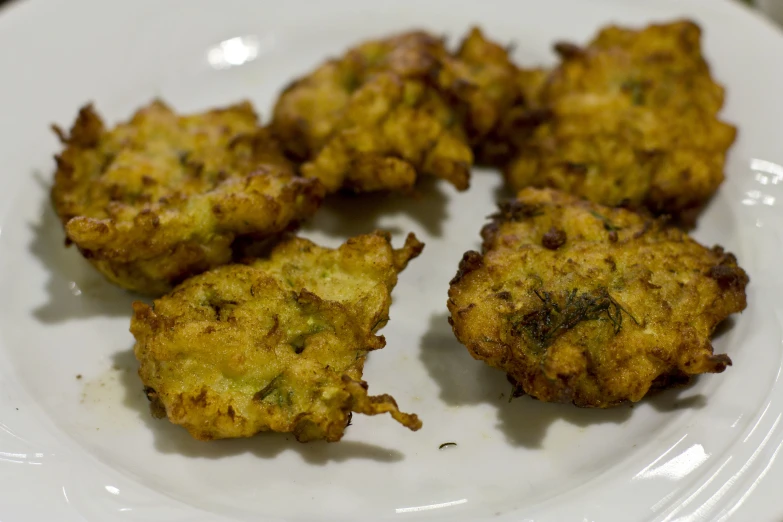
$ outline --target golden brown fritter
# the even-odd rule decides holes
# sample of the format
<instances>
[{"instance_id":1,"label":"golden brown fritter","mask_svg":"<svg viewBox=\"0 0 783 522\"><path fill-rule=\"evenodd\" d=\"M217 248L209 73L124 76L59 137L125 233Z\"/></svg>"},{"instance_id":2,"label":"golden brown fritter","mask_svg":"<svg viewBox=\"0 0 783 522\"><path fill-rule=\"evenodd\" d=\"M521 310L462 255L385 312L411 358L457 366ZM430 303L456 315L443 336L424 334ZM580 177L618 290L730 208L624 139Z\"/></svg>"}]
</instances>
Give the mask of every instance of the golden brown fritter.
<instances>
[{"instance_id":1,"label":"golden brown fritter","mask_svg":"<svg viewBox=\"0 0 783 522\"><path fill-rule=\"evenodd\" d=\"M256 115L248 102L195 115L179 116L161 102L156 101L138 111L130 121L109 130L90 105L82 109L69 134L55 128L66 149L59 155L52 194L55 209L65 228L67 240L75 244L86 258L114 284L142 293L160 295L187 277L230 261L232 243L237 236L265 237L286 230L312 214L322 202L324 190L317 181L297 178L267 128L258 128Z\"/></svg>"},{"instance_id":2,"label":"golden brown fritter","mask_svg":"<svg viewBox=\"0 0 783 522\"><path fill-rule=\"evenodd\" d=\"M549 71L542 68L522 69L516 73L514 87L516 94L515 102L503 112L491 132L475 145L475 154L479 163L492 167L505 168L508 164L529 141L538 127L552 117L552 112L545 107L541 105L540 93L549 76Z\"/></svg>"},{"instance_id":3,"label":"golden brown fritter","mask_svg":"<svg viewBox=\"0 0 783 522\"><path fill-rule=\"evenodd\" d=\"M520 99L521 94L518 84L519 70L509 57L509 49L487 39L479 28L475 27L467 33L454 57L449 56L444 60L444 64L438 72L437 85L446 92L456 110L460 113L471 145L476 145L486 138L497 126L504 116Z\"/></svg>"},{"instance_id":4,"label":"golden brown fritter","mask_svg":"<svg viewBox=\"0 0 783 522\"><path fill-rule=\"evenodd\" d=\"M533 97L538 90L538 99L530 100L539 116L543 110L550 115L524 143L519 154L506 170L508 181L515 191L528 186L557 188L602 204L646 208L656 214L670 214L691 225L700 209L722 183L725 154L735 139L736 128L717 119L717 114L723 104L724 90L711 78L709 68L701 53L699 27L691 22L683 21L661 25L653 25L639 31L615 27L606 28L585 48L566 43L554 46L563 61L537 90L541 77L533 76Z\"/></svg>"},{"instance_id":5,"label":"golden brown fritter","mask_svg":"<svg viewBox=\"0 0 783 522\"><path fill-rule=\"evenodd\" d=\"M365 43L347 51L342 57L328 61L313 72L291 84L281 95L275 108L272 126L290 156L304 163L300 171L304 176L321 180L331 193L343 188L359 192L385 190L410 191L419 175L432 175L447 180L462 191L468 187L473 156L470 146L493 128L501 113L514 103L516 92L514 81L516 70L504 49L486 40L477 28L467 36L456 55L450 55L440 39L419 30Z\"/></svg>"},{"instance_id":6,"label":"golden brown fritter","mask_svg":"<svg viewBox=\"0 0 783 522\"><path fill-rule=\"evenodd\" d=\"M388 395L368 396L366 383L360 380L367 352L385 347L385 339L375 333L387 323L392 291L400 272L424 247L411 233L402 249L393 250L388 234L379 232L350 239L338 249L322 248L305 239L293 238L278 244L267 258L248 260L248 264L223 266L187 280L169 294L155 301L153 308L136 301L130 330L137 340L135 352L141 364L139 372L154 414L186 428L195 438L203 440L250 436L263 431L291 432L301 442L319 439L339 441L352 412L374 415L387 412L400 423L415 431L422 426L417 416L400 412L394 399Z\"/></svg>"},{"instance_id":7,"label":"golden brown fritter","mask_svg":"<svg viewBox=\"0 0 783 522\"><path fill-rule=\"evenodd\" d=\"M578 406L607 407L626 401L639 401L650 389L671 379L709 372L722 372L731 362L727 355L714 355L710 336L721 321L745 308L748 277L736 263L735 257L717 246L708 250L677 229L624 209L610 209L552 189L526 189L514 201L502 206L500 213L483 230L483 253L467 252L450 287L448 304L454 333L475 358L506 371L518 394L526 393L543 401L572 402Z\"/></svg>"}]
</instances>

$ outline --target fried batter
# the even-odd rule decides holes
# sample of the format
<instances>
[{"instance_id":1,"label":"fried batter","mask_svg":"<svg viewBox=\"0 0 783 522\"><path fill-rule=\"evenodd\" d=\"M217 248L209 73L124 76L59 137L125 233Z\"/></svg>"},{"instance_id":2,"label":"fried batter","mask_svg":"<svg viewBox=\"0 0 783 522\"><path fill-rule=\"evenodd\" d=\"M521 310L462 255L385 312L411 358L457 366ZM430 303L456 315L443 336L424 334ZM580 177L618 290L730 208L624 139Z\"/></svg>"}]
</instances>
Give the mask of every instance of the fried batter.
<instances>
[{"instance_id":1,"label":"fried batter","mask_svg":"<svg viewBox=\"0 0 783 522\"><path fill-rule=\"evenodd\" d=\"M519 154L505 171L508 181L515 191L528 186L557 188L606 205L649 209L656 214L669 214L689 225L722 182L726 151L735 140L736 128L716 118L725 98L723 88L714 82L700 48L701 29L693 22L683 21L661 25L653 25L639 31L615 27L606 28L585 48L563 43L554 46L562 60L541 85L539 77L533 75L533 112L539 115L544 111L549 117L524 141Z\"/></svg>"},{"instance_id":2,"label":"fried batter","mask_svg":"<svg viewBox=\"0 0 783 522\"><path fill-rule=\"evenodd\" d=\"M470 145L491 130L504 110L514 104L516 69L502 48L486 40L477 28L467 36L456 55L450 55L440 39L419 30L365 43L349 50L342 58L330 60L310 74L292 83L281 95L274 110L273 129L281 139L288 154L303 163L301 172L304 176L321 180L331 193L343 188L359 192L385 190L411 191L419 175L431 175L447 180L460 190L467 189L473 157Z\"/></svg>"},{"instance_id":3,"label":"fried batter","mask_svg":"<svg viewBox=\"0 0 783 522\"><path fill-rule=\"evenodd\" d=\"M179 116L161 102L156 101L136 113L130 121L109 130L90 105L82 109L69 134L55 128L66 149L59 155L52 194L54 206L65 228L67 240L75 244L86 258L114 284L142 293L160 295L187 277L230 261L232 241L239 236L265 237L286 230L314 213L324 196L324 188L316 181L297 178L268 129L258 128L256 115L248 102L195 115Z\"/></svg>"},{"instance_id":4,"label":"fried batter","mask_svg":"<svg viewBox=\"0 0 783 522\"><path fill-rule=\"evenodd\" d=\"M394 399L388 395L368 396L366 383L360 380L367 352L385 347L385 339L375 333L387 323L392 291L400 272L424 247L411 233L402 249L393 250L388 234L379 232L350 239L338 249L322 248L305 239L293 238L278 244L267 258L248 260L248 264L223 266L187 280L169 294L155 301L153 308L136 301L130 330L137 340L135 352L141 366L139 371L154 414L186 428L195 438L203 440L250 436L263 431L292 432L300 442L321 439L340 441L352 411L372 415L387 412L400 423L415 431L422 426L416 415L400 412Z\"/></svg>"},{"instance_id":5,"label":"fried batter","mask_svg":"<svg viewBox=\"0 0 783 522\"><path fill-rule=\"evenodd\" d=\"M477 161L484 165L501 168L505 168L518 153L531 139L533 134L540 125L552 117L552 112L541 104L541 98L540 93L549 76L549 71L542 68L522 69L517 72L515 78L516 102L503 113L489 134L475 145L475 150Z\"/></svg>"},{"instance_id":6,"label":"fried batter","mask_svg":"<svg viewBox=\"0 0 783 522\"><path fill-rule=\"evenodd\" d=\"M726 354L715 355L709 338L721 321L746 307L745 288L749 280L732 255L718 246L708 249L659 219L648 218L624 209L610 209L552 189L526 189L514 201L502 206L494 221L483 228L483 254L467 251L450 286L448 305L453 332L475 358L507 372L518 396L525 393L544 401L568 402L587 407L609 407L625 401L639 401L653 385L658 386L674 378L721 372L732 362Z\"/></svg>"},{"instance_id":7,"label":"fried batter","mask_svg":"<svg viewBox=\"0 0 783 522\"><path fill-rule=\"evenodd\" d=\"M509 49L487 39L479 28L473 27L462 42L455 56L446 58L444 66L439 70L437 84L454 100L453 104L461 113L471 145L477 145L494 130L507 112L519 101L521 93L518 84L519 70L509 57Z\"/></svg>"}]
</instances>

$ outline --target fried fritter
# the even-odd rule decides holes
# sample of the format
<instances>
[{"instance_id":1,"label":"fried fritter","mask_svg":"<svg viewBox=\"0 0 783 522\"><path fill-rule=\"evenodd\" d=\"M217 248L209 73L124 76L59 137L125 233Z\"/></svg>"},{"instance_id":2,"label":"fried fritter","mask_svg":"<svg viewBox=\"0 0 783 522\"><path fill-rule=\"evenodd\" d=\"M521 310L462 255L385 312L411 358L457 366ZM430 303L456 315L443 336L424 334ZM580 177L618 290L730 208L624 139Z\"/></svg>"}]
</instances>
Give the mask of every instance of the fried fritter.
<instances>
[{"instance_id":1,"label":"fried fritter","mask_svg":"<svg viewBox=\"0 0 783 522\"><path fill-rule=\"evenodd\" d=\"M275 246L268 257L220 267L190 279L150 306L136 301L130 330L138 341L134 351L141 364L139 372L154 414L186 428L195 438L203 440L250 436L263 431L292 432L300 442L321 439L340 441L352 411L372 415L387 412L400 423L415 431L422 426L416 415L399 412L395 400L388 395L368 396L366 383L360 380L367 352L385 347L385 339L375 333L387 323L392 291L400 272L424 247L411 233L402 249L393 250L388 234L379 232L350 239L338 249L322 248L305 239L292 238Z\"/></svg>"},{"instance_id":2,"label":"fried fritter","mask_svg":"<svg viewBox=\"0 0 783 522\"><path fill-rule=\"evenodd\" d=\"M505 205L483 231L483 254L467 251L450 286L448 305L453 332L474 357L506 372L518 395L525 393L544 401L568 402L587 407L609 407L625 401L638 401L652 388L673 379L709 372L720 373L732 362L726 354L715 355L709 338L721 321L746 307L745 288L749 280L732 255L719 247L705 248L674 227L623 209L610 209L555 190L529 188L520 192L516 200Z\"/></svg>"},{"instance_id":3,"label":"fried fritter","mask_svg":"<svg viewBox=\"0 0 783 522\"><path fill-rule=\"evenodd\" d=\"M475 151L477 162L492 167L505 168L532 137L537 128L552 117L552 112L541 104L541 98L540 93L549 76L549 71L542 68L522 69L516 73L514 90L516 94L515 103L504 112L496 123L491 132L475 145Z\"/></svg>"},{"instance_id":4,"label":"fried fritter","mask_svg":"<svg viewBox=\"0 0 783 522\"><path fill-rule=\"evenodd\" d=\"M419 30L365 43L350 50L342 57L328 61L313 72L291 84L281 95L275 107L272 126L290 156L303 163L300 171L304 176L321 180L331 193L343 188L358 192L385 190L410 191L419 175L432 175L446 180L462 191L468 187L473 155L469 146L491 130L504 110L514 104L516 67L510 62L506 50L486 40L478 29L473 29L465 39L456 55L449 54L442 40Z\"/></svg>"},{"instance_id":5,"label":"fried fritter","mask_svg":"<svg viewBox=\"0 0 783 522\"><path fill-rule=\"evenodd\" d=\"M239 236L265 237L286 230L314 213L323 199L324 189L317 181L298 178L268 129L258 127L256 115L248 102L195 115L179 116L161 102L156 101L136 113L130 121L109 130L91 106L82 108L69 134L55 127L65 149L57 158L57 169L52 194L55 209L64 226L68 242L74 243L88 260L114 284L142 293L160 295L187 277L230 261L232 241Z\"/></svg>"},{"instance_id":6,"label":"fried fritter","mask_svg":"<svg viewBox=\"0 0 783 522\"><path fill-rule=\"evenodd\" d=\"M564 43L554 46L562 60L541 85L539 77L533 75L532 102L536 114L547 113L549 117L524 141L519 154L506 169L507 180L515 191L528 186L557 188L606 205L648 209L656 214L670 214L689 226L722 182L726 151L735 140L736 128L718 119L717 114L723 104L724 89L711 78L709 67L701 53L699 27L691 22L683 21L661 25L653 25L638 31L616 27L604 28L586 48Z\"/></svg>"},{"instance_id":7,"label":"fried fritter","mask_svg":"<svg viewBox=\"0 0 783 522\"><path fill-rule=\"evenodd\" d=\"M487 39L479 28L473 27L463 40L455 56L446 58L444 65L438 72L437 83L453 101L453 106L461 113L470 143L475 146L487 137L497 126L507 111L517 104L521 94L518 84L519 70L509 57L509 49Z\"/></svg>"}]
</instances>

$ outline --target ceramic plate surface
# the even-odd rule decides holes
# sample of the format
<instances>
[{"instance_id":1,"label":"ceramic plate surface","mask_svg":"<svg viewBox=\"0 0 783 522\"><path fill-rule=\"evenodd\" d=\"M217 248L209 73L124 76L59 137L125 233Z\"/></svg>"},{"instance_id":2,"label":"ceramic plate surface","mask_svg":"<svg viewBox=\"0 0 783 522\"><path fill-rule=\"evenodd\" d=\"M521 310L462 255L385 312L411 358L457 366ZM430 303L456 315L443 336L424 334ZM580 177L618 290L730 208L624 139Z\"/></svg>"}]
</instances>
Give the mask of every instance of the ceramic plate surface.
<instances>
[{"instance_id":1,"label":"ceramic plate surface","mask_svg":"<svg viewBox=\"0 0 783 522\"><path fill-rule=\"evenodd\" d=\"M783 390L780 380L783 248L783 36L770 24L734 2L686 0L632 2L619 0L486 1L482 2L332 0L328 2L32 0L0 8L0 398L0 518L4 521L77 521L467 520L560 521L783 520L780 498ZM446 291L463 252L478 246L478 232L502 191L498 172L476 170L471 190L460 194L444 183L424 183L422 199L376 198L330 202L304 233L330 246L377 227L392 229L397 245L412 230L428 244L423 255L401 275L386 335L388 347L369 356L365 374L373 393L392 393L404 410L419 413L425 428L412 434L387 418L356 416L342 443L298 444L290 437L272 435L202 444L182 429L150 417L137 375L128 328L132 296L108 284L72 249L63 249L63 234L47 199L57 144L49 124L70 125L78 107L90 100L113 123L158 95L181 111L195 111L248 98L267 116L277 92L293 78L359 40L418 26L449 35L452 43L473 24L479 23L493 39L516 43L515 57L521 65L553 63L551 44L557 40L583 41L609 21L637 25L684 16L695 18L704 28L704 47L716 77L728 87L725 118L739 125L739 139L731 152L726 182L702 217L694 236L706 244L720 243L735 253L751 277L748 308L715 341L716 351L729 353L735 364L723 374L702 377L688 389L667 392L631 407L600 411L534 402L526 397L508 402L509 387L502 373L475 361L455 340L446 321ZM439 451L439 444L454 441L458 446Z\"/></svg>"}]
</instances>

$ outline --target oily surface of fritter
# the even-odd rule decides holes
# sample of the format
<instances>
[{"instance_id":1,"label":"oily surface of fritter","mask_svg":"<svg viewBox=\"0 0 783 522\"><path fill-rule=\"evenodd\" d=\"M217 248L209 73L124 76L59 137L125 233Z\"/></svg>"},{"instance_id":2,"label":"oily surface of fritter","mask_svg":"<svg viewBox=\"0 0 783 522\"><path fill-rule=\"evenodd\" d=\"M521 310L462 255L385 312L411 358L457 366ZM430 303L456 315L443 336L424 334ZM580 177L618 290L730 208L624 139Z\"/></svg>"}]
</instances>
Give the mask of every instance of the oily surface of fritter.
<instances>
[{"instance_id":1,"label":"oily surface of fritter","mask_svg":"<svg viewBox=\"0 0 783 522\"><path fill-rule=\"evenodd\" d=\"M745 308L748 278L731 254L718 247L704 248L679 230L624 209L611 209L549 189L524 189L515 201L502 206L499 214L483 230L483 253L467 252L450 287L448 304L454 333L475 358L506 371L518 394L525 393L544 401L571 402L579 406L606 407L626 401L639 401L653 385L665 384L666 380L710 372L722 372L731 362L727 355L714 355L710 336L721 321Z\"/></svg>"},{"instance_id":2,"label":"oily surface of fritter","mask_svg":"<svg viewBox=\"0 0 783 522\"><path fill-rule=\"evenodd\" d=\"M301 170L303 176L320 179L331 192L344 188L358 192L384 190L410 191L419 175L432 175L447 180L460 190L467 189L473 157L470 145L491 130L504 110L513 104L516 93L514 82L516 70L504 49L485 39L479 29L472 29L455 55L450 54L440 39L419 30L365 43L347 51L342 57L328 61L313 72L291 84L282 94L276 104L272 126L290 156L303 163Z\"/></svg>"},{"instance_id":3,"label":"oily surface of fritter","mask_svg":"<svg viewBox=\"0 0 783 522\"><path fill-rule=\"evenodd\" d=\"M315 212L323 198L324 190L316 181L296 178L291 167L267 129L258 128L256 114L248 103L188 116L179 116L161 102L154 102L136 113L130 121L109 130L90 105L82 109L69 134L55 128L66 149L57 157L57 169L52 194L54 206L64 226L68 241L74 243L86 258L111 281L123 287L143 293L160 295L188 276L227 262L231 259L231 243L238 236L250 235L262 237L283 231Z\"/></svg>"},{"instance_id":4,"label":"oily surface of fritter","mask_svg":"<svg viewBox=\"0 0 783 522\"><path fill-rule=\"evenodd\" d=\"M186 428L195 438L205 440L251 436L262 431L291 432L302 442L318 439L340 440L352 411L371 415L389 412L395 420L415 431L422 425L415 415L400 412L392 396L369 396L361 372L368 352L385 346L384 338L375 333L388 322L391 294L399 273L424 247L411 233L402 249L393 249L388 234L378 233L352 238L337 249L322 248L305 239L293 238L278 244L267 258L220 267L190 279L150 306L135 302L131 330L137 341L135 352L141 364L139 372L154 414Z\"/></svg>"},{"instance_id":5,"label":"oily surface of fritter","mask_svg":"<svg viewBox=\"0 0 783 522\"><path fill-rule=\"evenodd\" d=\"M718 188L724 177L725 153L735 139L736 128L717 119L717 114L723 103L724 89L714 82L701 52L699 27L691 22L683 21L662 25L653 25L639 31L615 27L603 29L587 47L581 48L571 44L555 45L562 61L542 83L536 75L531 75L533 113L550 115L524 143L518 156L507 168L507 180L516 191L528 186L557 188L602 204L646 208L656 214L670 214L691 225L699 210Z\"/></svg>"}]
</instances>

